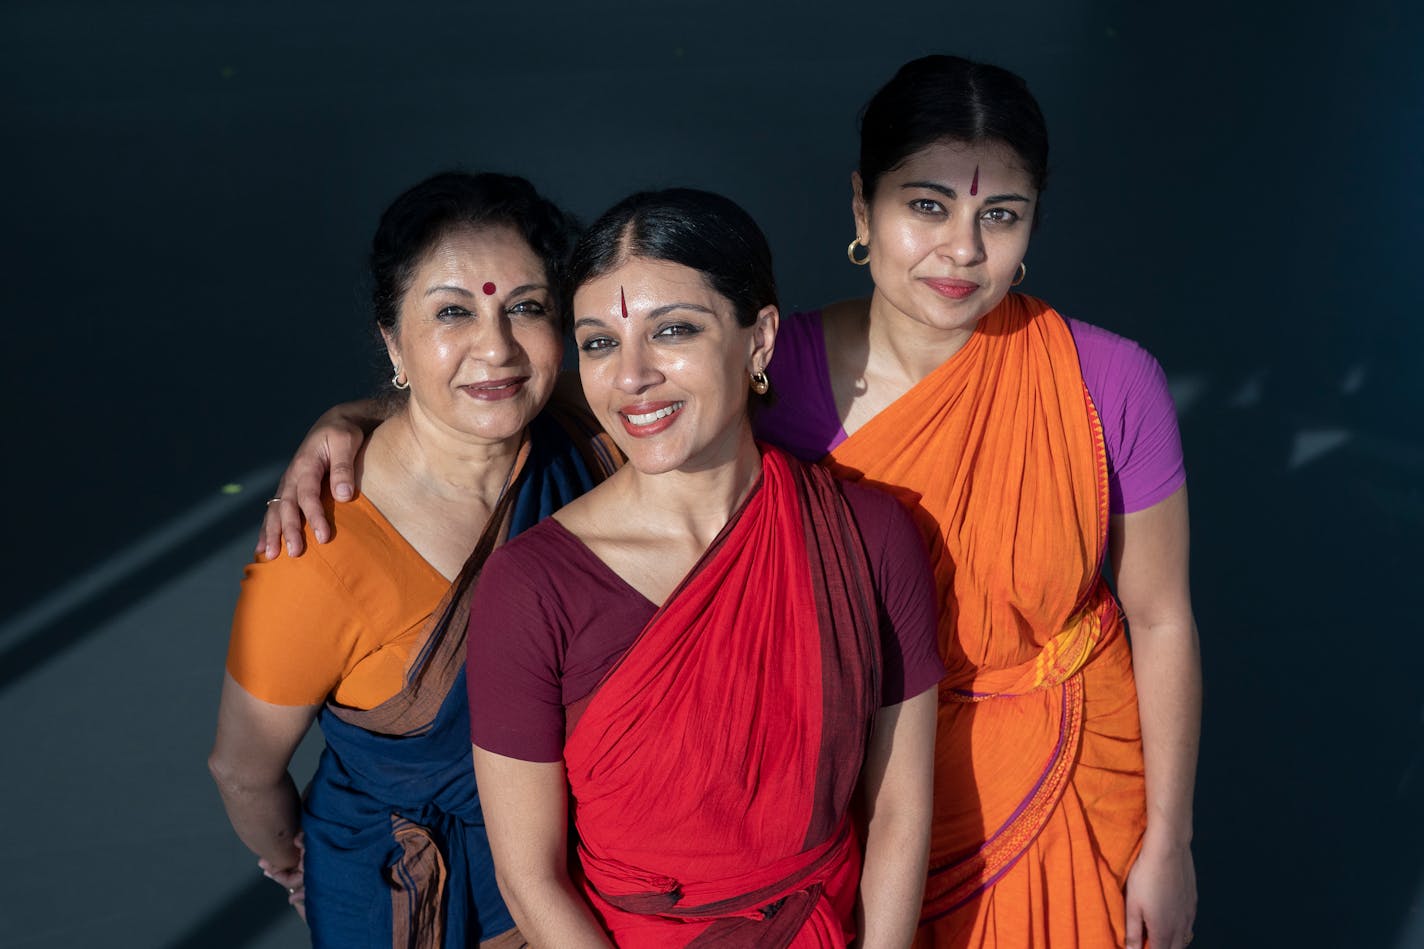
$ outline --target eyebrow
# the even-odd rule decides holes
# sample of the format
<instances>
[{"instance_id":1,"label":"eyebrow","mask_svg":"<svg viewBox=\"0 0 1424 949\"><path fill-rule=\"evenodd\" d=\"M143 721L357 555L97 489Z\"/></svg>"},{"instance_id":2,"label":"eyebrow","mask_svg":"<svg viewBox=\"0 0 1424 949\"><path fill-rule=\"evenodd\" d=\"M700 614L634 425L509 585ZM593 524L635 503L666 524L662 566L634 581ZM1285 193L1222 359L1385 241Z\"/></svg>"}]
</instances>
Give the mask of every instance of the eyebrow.
<instances>
[{"instance_id":1,"label":"eyebrow","mask_svg":"<svg viewBox=\"0 0 1424 949\"><path fill-rule=\"evenodd\" d=\"M715 311L702 305L689 302L676 302L659 307L651 311L648 315L647 319L656 319L676 310L683 309L690 310L712 316L716 316Z\"/></svg>"},{"instance_id":2,"label":"eyebrow","mask_svg":"<svg viewBox=\"0 0 1424 949\"><path fill-rule=\"evenodd\" d=\"M921 189L933 191L942 194L951 199L957 200L958 196L954 189L939 183L928 181L914 181L902 184L901 189ZM1006 193L987 196L983 199L985 204L1015 202L1030 203L1030 199L1026 196L1016 193Z\"/></svg>"},{"instance_id":3,"label":"eyebrow","mask_svg":"<svg viewBox=\"0 0 1424 949\"><path fill-rule=\"evenodd\" d=\"M927 181L911 181L901 185L902 190L907 189L921 189L934 191L952 199L957 199L958 196L956 191L949 187L938 183Z\"/></svg>"},{"instance_id":4,"label":"eyebrow","mask_svg":"<svg viewBox=\"0 0 1424 949\"><path fill-rule=\"evenodd\" d=\"M474 293L466 288L455 285L443 284L428 288L424 295L428 297L442 291L448 292L467 297L475 297ZM547 286L542 284L526 284L515 288L506 295L514 296L524 293L537 290L548 290Z\"/></svg>"},{"instance_id":5,"label":"eyebrow","mask_svg":"<svg viewBox=\"0 0 1424 949\"><path fill-rule=\"evenodd\" d=\"M715 311L702 305L689 302L676 302L657 307L646 316L644 320L653 320L678 310L689 310L711 316L716 316ZM576 319L573 325L575 329L585 326L596 326L601 327L610 325L599 316L584 316Z\"/></svg>"}]
</instances>

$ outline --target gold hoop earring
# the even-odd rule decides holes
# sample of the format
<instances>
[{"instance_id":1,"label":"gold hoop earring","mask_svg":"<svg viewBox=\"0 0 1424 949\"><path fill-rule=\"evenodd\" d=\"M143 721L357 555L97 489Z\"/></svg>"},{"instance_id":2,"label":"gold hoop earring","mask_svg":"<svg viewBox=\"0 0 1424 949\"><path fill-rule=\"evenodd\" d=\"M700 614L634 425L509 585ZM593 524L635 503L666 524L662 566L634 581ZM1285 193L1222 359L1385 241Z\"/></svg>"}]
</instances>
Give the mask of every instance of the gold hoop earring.
<instances>
[{"instance_id":1,"label":"gold hoop earring","mask_svg":"<svg viewBox=\"0 0 1424 949\"><path fill-rule=\"evenodd\" d=\"M1017 277L1011 282L1011 286L1017 286L1023 282L1026 277L1027 269L1026 264L1021 261L1019 265Z\"/></svg>"},{"instance_id":2,"label":"gold hoop earring","mask_svg":"<svg viewBox=\"0 0 1424 949\"><path fill-rule=\"evenodd\" d=\"M766 395L770 387L770 382L768 377L764 370L758 370L750 374L750 385L752 390L758 395Z\"/></svg>"},{"instance_id":3,"label":"gold hoop earring","mask_svg":"<svg viewBox=\"0 0 1424 949\"><path fill-rule=\"evenodd\" d=\"M858 236L849 245L847 251L847 256L851 263L860 266L864 266L868 264L869 258L869 246L862 243ZM857 258L856 253L857 246L864 247L866 253L864 258Z\"/></svg>"},{"instance_id":4,"label":"gold hoop earring","mask_svg":"<svg viewBox=\"0 0 1424 949\"><path fill-rule=\"evenodd\" d=\"M391 381L393 386L397 389L403 391L409 389L409 383L408 378L402 381L403 374L399 366L396 366Z\"/></svg>"}]
</instances>

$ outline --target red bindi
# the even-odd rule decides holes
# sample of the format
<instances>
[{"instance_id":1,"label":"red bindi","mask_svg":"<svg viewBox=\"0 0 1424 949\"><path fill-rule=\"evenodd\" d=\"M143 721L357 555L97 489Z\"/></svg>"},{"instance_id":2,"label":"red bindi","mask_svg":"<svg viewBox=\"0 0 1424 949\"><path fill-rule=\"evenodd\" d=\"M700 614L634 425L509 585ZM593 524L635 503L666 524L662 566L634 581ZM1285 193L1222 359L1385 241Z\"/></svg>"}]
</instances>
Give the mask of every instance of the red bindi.
<instances>
[{"instance_id":1,"label":"red bindi","mask_svg":"<svg viewBox=\"0 0 1424 949\"><path fill-rule=\"evenodd\" d=\"M482 287L483 293L486 295L494 295L496 291L496 285L492 282L485 282Z\"/></svg>"},{"instance_id":2,"label":"red bindi","mask_svg":"<svg viewBox=\"0 0 1424 949\"><path fill-rule=\"evenodd\" d=\"M974 172L970 190L969 192L971 196L977 196L979 181L979 167L976 165Z\"/></svg>"},{"instance_id":3,"label":"red bindi","mask_svg":"<svg viewBox=\"0 0 1424 949\"><path fill-rule=\"evenodd\" d=\"M623 289L620 285L620 294L621 314L624 319L627 319L629 315L626 303L626 297Z\"/></svg>"}]
</instances>

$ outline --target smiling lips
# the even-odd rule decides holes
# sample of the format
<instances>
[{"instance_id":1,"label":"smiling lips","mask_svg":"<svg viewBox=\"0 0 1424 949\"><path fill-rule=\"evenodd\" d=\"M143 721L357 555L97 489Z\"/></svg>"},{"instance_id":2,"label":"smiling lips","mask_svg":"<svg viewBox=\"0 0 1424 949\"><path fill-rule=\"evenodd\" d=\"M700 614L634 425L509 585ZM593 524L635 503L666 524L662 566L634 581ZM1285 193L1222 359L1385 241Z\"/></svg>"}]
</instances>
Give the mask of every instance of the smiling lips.
<instances>
[{"instance_id":1,"label":"smiling lips","mask_svg":"<svg viewBox=\"0 0 1424 949\"><path fill-rule=\"evenodd\" d=\"M460 387L466 394L478 400L485 401L499 401L515 397L521 392L524 384L530 377L522 376L478 382L466 385Z\"/></svg>"},{"instance_id":2,"label":"smiling lips","mask_svg":"<svg viewBox=\"0 0 1424 949\"><path fill-rule=\"evenodd\" d=\"M922 282L941 295L953 299L962 299L968 296L978 289L980 285L971 281L960 280L951 278L924 278Z\"/></svg>"},{"instance_id":3,"label":"smiling lips","mask_svg":"<svg viewBox=\"0 0 1424 949\"><path fill-rule=\"evenodd\" d=\"M676 416L686 403L682 401L645 403L629 406L618 413L625 430L634 437L647 437L658 433L669 427L676 420Z\"/></svg>"}]
</instances>

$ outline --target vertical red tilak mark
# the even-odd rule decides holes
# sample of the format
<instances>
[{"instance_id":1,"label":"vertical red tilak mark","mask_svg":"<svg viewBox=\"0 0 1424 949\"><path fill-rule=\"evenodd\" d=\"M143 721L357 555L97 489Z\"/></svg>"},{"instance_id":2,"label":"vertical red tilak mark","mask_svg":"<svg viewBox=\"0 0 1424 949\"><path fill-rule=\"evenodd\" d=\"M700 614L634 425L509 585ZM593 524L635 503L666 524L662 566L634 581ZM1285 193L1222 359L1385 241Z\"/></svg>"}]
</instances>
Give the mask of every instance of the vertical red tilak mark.
<instances>
[{"instance_id":1,"label":"vertical red tilak mark","mask_svg":"<svg viewBox=\"0 0 1424 949\"><path fill-rule=\"evenodd\" d=\"M626 303L626 297L623 289L620 285L620 294L621 314L624 319L627 319L629 315Z\"/></svg>"},{"instance_id":2,"label":"vertical red tilak mark","mask_svg":"<svg viewBox=\"0 0 1424 949\"><path fill-rule=\"evenodd\" d=\"M974 172L970 190L969 192L971 196L977 196L979 181L979 167L976 165Z\"/></svg>"},{"instance_id":3,"label":"vertical red tilak mark","mask_svg":"<svg viewBox=\"0 0 1424 949\"><path fill-rule=\"evenodd\" d=\"M487 282L483 284L482 290L485 295L494 295L496 291L496 285L492 282Z\"/></svg>"}]
</instances>

